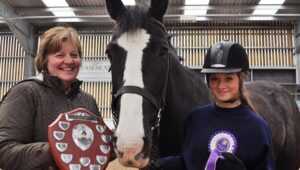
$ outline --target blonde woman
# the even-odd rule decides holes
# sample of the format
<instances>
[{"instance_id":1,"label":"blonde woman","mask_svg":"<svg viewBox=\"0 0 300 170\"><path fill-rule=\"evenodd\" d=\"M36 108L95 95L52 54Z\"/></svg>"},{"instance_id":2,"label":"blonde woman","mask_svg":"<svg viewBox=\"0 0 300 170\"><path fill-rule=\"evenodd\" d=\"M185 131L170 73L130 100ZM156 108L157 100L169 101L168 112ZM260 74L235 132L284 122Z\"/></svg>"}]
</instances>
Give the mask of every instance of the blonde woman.
<instances>
[{"instance_id":1,"label":"blonde woman","mask_svg":"<svg viewBox=\"0 0 300 170\"><path fill-rule=\"evenodd\" d=\"M257 115L244 89L244 85L245 72L249 70L249 61L245 50L240 44L227 41L223 41L215 44L208 50L203 67L202 72L206 74L206 79L212 95L216 99L214 103L196 108L186 119L184 125L183 153L179 156L170 156L151 162L148 169L193 170L197 169L202 170L260 170L275 170L274 157L270 130L267 123Z\"/></svg>"},{"instance_id":2,"label":"blonde woman","mask_svg":"<svg viewBox=\"0 0 300 170\"><path fill-rule=\"evenodd\" d=\"M80 90L80 86L82 82L76 79L82 60L82 54L81 47L77 32L72 27L58 26L48 30L42 35L39 48L36 57L36 69L40 73L37 77L22 81L10 89L10 90L3 99L0 108L0 168L7 170L30 170L57 169L50 152L47 136L48 125L54 121L60 113L66 112L78 108L84 108L99 116L100 114L95 99L90 95Z\"/></svg>"}]
</instances>

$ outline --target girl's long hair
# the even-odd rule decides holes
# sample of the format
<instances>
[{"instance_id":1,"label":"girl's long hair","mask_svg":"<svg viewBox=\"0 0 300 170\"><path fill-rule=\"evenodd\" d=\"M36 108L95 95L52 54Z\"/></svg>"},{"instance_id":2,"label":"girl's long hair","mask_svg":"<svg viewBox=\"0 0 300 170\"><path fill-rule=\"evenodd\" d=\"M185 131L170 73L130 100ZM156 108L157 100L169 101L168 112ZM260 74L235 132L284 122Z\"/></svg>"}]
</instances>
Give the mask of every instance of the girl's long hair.
<instances>
[{"instance_id":1,"label":"girl's long hair","mask_svg":"<svg viewBox=\"0 0 300 170\"><path fill-rule=\"evenodd\" d=\"M239 74L238 72L239 80L239 91L241 96L241 100L248 104L251 109L255 112L256 112L256 109L253 104L250 98L249 97L249 93L247 89L245 88L244 83L247 76L247 72L240 72Z\"/></svg>"}]
</instances>

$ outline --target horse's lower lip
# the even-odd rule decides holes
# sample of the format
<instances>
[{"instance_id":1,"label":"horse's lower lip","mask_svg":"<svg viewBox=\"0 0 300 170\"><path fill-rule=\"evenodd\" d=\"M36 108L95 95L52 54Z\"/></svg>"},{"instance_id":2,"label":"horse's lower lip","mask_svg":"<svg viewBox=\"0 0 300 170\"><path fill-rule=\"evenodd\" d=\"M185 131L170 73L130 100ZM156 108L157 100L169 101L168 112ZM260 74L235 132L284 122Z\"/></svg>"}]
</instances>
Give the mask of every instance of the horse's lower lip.
<instances>
[{"instance_id":1,"label":"horse's lower lip","mask_svg":"<svg viewBox=\"0 0 300 170\"><path fill-rule=\"evenodd\" d=\"M129 160L125 160L125 161L121 159L119 159L120 164L124 165L123 166L136 168L140 169L145 167L147 166L149 162L149 158L145 158L147 159L142 159L138 161Z\"/></svg>"}]
</instances>

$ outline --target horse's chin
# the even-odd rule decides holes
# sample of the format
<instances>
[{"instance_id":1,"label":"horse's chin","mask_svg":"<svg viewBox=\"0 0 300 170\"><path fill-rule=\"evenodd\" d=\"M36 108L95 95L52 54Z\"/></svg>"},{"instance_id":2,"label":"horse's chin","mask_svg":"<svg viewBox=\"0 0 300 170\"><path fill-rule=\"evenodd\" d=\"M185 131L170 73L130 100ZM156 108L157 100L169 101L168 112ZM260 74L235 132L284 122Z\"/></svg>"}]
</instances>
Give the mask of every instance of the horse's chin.
<instances>
[{"instance_id":1,"label":"horse's chin","mask_svg":"<svg viewBox=\"0 0 300 170\"><path fill-rule=\"evenodd\" d=\"M123 165L123 166L136 168L140 169L144 168L148 165L149 161L149 158L138 160L140 161L127 161L129 160L119 158L118 161L119 159L119 163Z\"/></svg>"}]
</instances>

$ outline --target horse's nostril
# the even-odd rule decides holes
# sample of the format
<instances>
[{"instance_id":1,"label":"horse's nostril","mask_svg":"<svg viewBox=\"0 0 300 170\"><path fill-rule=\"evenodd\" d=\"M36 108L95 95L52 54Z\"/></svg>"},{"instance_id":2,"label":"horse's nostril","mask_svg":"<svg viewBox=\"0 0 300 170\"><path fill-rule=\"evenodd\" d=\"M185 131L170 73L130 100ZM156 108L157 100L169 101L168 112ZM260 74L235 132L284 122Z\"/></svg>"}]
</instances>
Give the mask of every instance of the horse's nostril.
<instances>
[{"instance_id":1,"label":"horse's nostril","mask_svg":"<svg viewBox=\"0 0 300 170\"><path fill-rule=\"evenodd\" d=\"M119 158L123 158L124 154L123 152L119 151L117 151L117 154Z\"/></svg>"},{"instance_id":2,"label":"horse's nostril","mask_svg":"<svg viewBox=\"0 0 300 170\"><path fill-rule=\"evenodd\" d=\"M134 158L137 162L138 161L144 158L144 154L141 152L135 156Z\"/></svg>"},{"instance_id":3,"label":"horse's nostril","mask_svg":"<svg viewBox=\"0 0 300 170\"><path fill-rule=\"evenodd\" d=\"M132 160L128 160L127 163L128 165L132 165L133 163L133 161Z\"/></svg>"}]
</instances>

